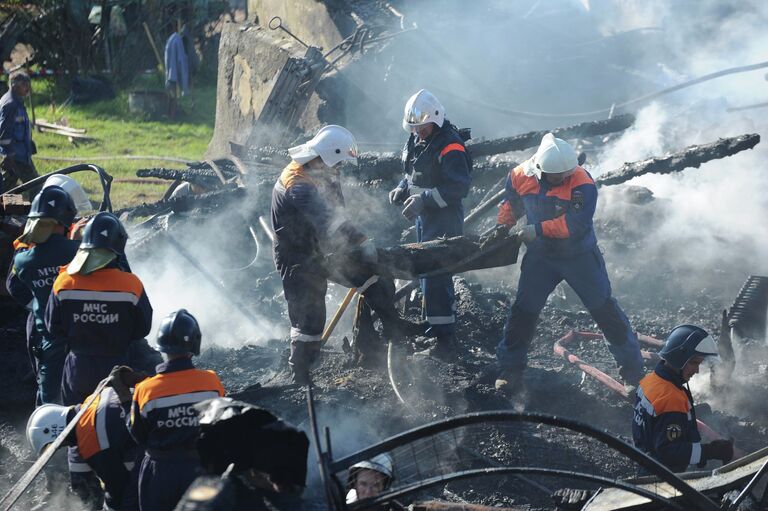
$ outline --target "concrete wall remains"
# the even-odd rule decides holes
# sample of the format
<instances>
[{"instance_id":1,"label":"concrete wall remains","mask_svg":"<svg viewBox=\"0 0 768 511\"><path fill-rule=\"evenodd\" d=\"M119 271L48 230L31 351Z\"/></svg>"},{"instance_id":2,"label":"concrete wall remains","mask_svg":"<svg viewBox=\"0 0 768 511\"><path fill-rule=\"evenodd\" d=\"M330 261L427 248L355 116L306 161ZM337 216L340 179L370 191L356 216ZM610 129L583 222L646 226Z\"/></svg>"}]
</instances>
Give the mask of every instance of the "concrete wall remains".
<instances>
[{"instance_id":1,"label":"concrete wall remains","mask_svg":"<svg viewBox=\"0 0 768 511\"><path fill-rule=\"evenodd\" d=\"M266 28L273 16L279 16L282 20L283 25L300 39L308 45L321 47L326 52L339 43L354 32L356 25L347 2L336 0L248 0L248 9L250 20L255 23L258 19L258 24Z\"/></svg>"},{"instance_id":2,"label":"concrete wall remains","mask_svg":"<svg viewBox=\"0 0 768 511\"><path fill-rule=\"evenodd\" d=\"M206 158L223 156L230 153L229 140L241 144L246 142L256 121L271 91L275 78L289 57L302 57L305 49L298 44L274 37L274 32L251 24L228 23L222 32L219 50L219 59L217 83L217 102L214 135L207 149Z\"/></svg>"}]
</instances>

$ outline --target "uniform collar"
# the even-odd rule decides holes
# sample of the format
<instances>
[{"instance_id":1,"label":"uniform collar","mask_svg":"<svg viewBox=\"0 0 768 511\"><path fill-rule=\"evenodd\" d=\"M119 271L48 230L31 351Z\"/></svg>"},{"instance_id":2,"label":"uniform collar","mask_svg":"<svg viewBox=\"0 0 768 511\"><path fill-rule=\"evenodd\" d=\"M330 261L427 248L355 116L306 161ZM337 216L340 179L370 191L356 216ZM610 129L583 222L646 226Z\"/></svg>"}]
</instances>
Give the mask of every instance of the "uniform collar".
<instances>
[{"instance_id":1,"label":"uniform collar","mask_svg":"<svg viewBox=\"0 0 768 511\"><path fill-rule=\"evenodd\" d=\"M164 362L156 366L156 371L158 374L186 370L195 368L190 357L180 358L171 360L167 362Z\"/></svg>"},{"instance_id":2,"label":"uniform collar","mask_svg":"<svg viewBox=\"0 0 768 511\"><path fill-rule=\"evenodd\" d=\"M679 388L682 389L684 388L684 382L681 375L675 372L671 369L661 360L657 365L654 371L659 377L672 383Z\"/></svg>"}]
</instances>

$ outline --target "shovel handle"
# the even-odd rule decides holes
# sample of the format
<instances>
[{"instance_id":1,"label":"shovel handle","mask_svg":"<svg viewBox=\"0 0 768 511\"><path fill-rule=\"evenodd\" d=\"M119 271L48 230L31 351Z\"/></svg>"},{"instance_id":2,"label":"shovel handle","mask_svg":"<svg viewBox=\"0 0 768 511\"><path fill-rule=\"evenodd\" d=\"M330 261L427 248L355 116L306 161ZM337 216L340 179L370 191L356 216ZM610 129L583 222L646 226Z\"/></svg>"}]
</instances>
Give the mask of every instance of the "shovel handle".
<instances>
[{"instance_id":1,"label":"shovel handle","mask_svg":"<svg viewBox=\"0 0 768 511\"><path fill-rule=\"evenodd\" d=\"M350 288L347 293L330 322L323 333L320 341L325 344L337 325L344 313L356 292L358 288Z\"/></svg>"}]
</instances>

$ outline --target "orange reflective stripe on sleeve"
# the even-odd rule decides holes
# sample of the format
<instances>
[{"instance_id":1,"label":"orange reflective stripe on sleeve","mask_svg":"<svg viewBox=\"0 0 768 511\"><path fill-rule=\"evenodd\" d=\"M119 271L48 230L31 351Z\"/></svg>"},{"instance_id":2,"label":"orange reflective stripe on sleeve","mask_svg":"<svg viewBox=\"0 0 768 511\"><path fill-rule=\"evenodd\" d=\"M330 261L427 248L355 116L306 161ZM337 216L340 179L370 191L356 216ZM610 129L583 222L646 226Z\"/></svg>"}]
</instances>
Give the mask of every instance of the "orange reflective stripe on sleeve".
<instances>
[{"instance_id":1,"label":"orange reflective stripe on sleeve","mask_svg":"<svg viewBox=\"0 0 768 511\"><path fill-rule=\"evenodd\" d=\"M562 215L559 217L554 219L541 222L543 236L550 238L560 238L558 239L568 238L570 235L566 220L566 215Z\"/></svg>"},{"instance_id":2,"label":"orange reflective stripe on sleeve","mask_svg":"<svg viewBox=\"0 0 768 511\"><path fill-rule=\"evenodd\" d=\"M512 186L520 196L539 193L540 189L539 183L535 176L526 176L522 166L518 166L511 171L511 176Z\"/></svg>"},{"instance_id":3,"label":"orange reflective stripe on sleeve","mask_svg":"<svg viewBox=\"0 0 768 511\"><path fill-rule=\"evenodd\" d=\"M444 147L440 153L440 157L442 157L448 153L452 151L455 151L466 152L466 151L465 147L461 144L457 143L451 143Z\"/></svg>"},{"instance_id":4,"label":"orange reflective stripe on sleeve","mask_svg":"<svg viewBox=\"0 0 768 511\"><path fill-rule=\"evenodd\" d=\"M516 219L510 203L505 201L499 206L499 210L497 216L497 224L505 225L510 227L515 225Z\"/></svg>"}]
</instances>

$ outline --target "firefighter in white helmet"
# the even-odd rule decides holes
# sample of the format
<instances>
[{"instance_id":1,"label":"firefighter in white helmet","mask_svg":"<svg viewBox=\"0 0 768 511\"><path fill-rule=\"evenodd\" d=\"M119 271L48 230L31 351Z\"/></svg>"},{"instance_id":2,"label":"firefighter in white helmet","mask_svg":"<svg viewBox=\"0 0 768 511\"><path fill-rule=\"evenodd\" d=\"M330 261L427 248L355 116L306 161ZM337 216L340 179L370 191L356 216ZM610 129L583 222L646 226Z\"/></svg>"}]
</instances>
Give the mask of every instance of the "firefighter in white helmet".
<instances>
[{"instance_id":1,"label":"firefighter in white helmet","mask_svg":"<svg viewBox=\"0 0 768 511\"><path fill-rule=\"evenodd\" d=\"M388 454L382 453L369 460L365 460L352 465L349 470L348 483L349 490L346 497L347 504L361 500L376 497L390 487L394 476L394 467L392 457Z\"/></svg>"},{"instance_id":2,"label":"firefighter in white helmet","mask_svg":"<svg viewBox=\"0 0 768 511\"><path fill-rule=\"evenodd\" d=\"M299 384L308 384L310 367L320 354L321 338L326 318L325 299L328 275L314 263L321 254L358 250L363 263L374 264L377 260L376 246L345 215L339 165L344 161L356 162L357 148L354 136L345 127L330 125L323 128L307 143L288 149L292 161L286 166L276 183L272 194L271 219L275 234L274 249L275 264L281 276L291 326L290 333L291 352L289 361L294 381ZM394 282L390 279L381 279L376 275L347 275L350 284L356 287L388 328L399 319L394 306Z\"/></svg>"},{"instance_id":3,"label":"firefighter in white helmet","mask_svg":"<svg viewBox=\"0 0 768 511\"><path fill-rule=\"evenodd\" d=\"M432 93L423 89L412 96L405 105L403 127L410 135L403 151L403 161L405 177L389 194L390 204L404 204L402 212L406 219L415 222L418 242L462 235L464 214L462 202L469 192L472 162L464 142L469 138L468 130L459 130L445 118L445 111L442 105ZM436 344L429 354L445 361L452 361L456 358L455 319L456 304L452 276L446 276L421 279L426 319L429 323L428 336L436 338Z\"/></svg>"},{"instance_id":4,"label":"firefighter in white helmet","mask_svg":"<svg viewBox=\"0 0 768 511\"><path fill-rule=\"evenodd\" d=\"M597 196L597 188L590 174L579 165L576 153L571 145L550 133L544 136L534 156L511 171L506 180L506 199L500 207L497 223L501 232L515 225L517 219L526 216L526 225L517 233L528 246L522 262L517 294L505 324L503 337L497 348L497 358L501 370L495 387L509 397L517 396L522 389L522 377L539 314L551 292L563 279L573 288L607 339L609 348L620 367L620 373L627 384L636 385L645 373L636 335L633 331L626 316L614 298L601 251L598 247L593 225Z\"/></svg>"},{"instance_id":5,"label":"firefighter in white helmet","mask_svg":"<svg viewBox=\"0 0 768 511\"><path fill-rule=\"evenodd\" d=\"M105 387L92 402L64 443L69 449L70 488L85 502L92 504L99 510L105 502L105 509L136 509L138 496L136 484L139 469L134 464L140 454L129 432L125 417L129 413L131 400L131 388L147 376L143 373L135 372L123 365L114 368L109 377L109 386ZM34 410L28 420L26 434L34 455L39 456L59 435L78 412L82 405L68 406L45 404Z\"/></svg>"}]
</instances>

